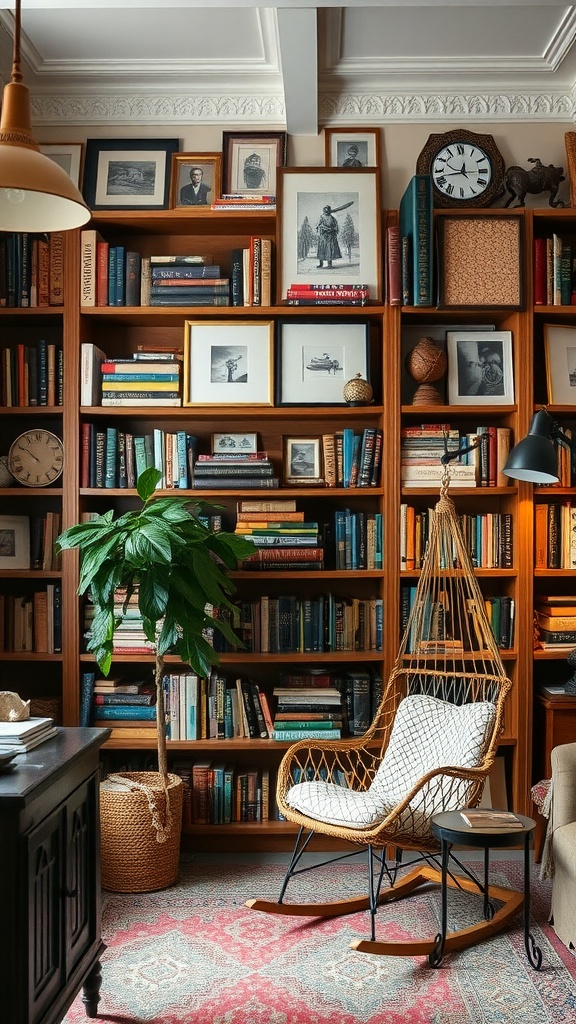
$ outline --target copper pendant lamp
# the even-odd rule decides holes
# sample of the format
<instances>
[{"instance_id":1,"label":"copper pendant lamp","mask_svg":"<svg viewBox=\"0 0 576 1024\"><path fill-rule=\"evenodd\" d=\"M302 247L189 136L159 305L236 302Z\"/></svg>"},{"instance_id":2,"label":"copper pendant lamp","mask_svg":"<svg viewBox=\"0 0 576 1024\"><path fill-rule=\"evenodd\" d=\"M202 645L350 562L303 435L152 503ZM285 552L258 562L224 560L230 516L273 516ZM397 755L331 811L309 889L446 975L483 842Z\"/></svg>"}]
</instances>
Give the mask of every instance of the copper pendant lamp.
<instances>
[{"instance_id":1,"label":"copper pendant lamp","mask_svg":"<svg viewBox=\"0 0 576 1024\"><path fill-rule=\"evenodd\" d=\"M29 90L22 82L20 63L20 18L21 0L16 0L11 81L4 87L0 123L0 230L18 232L46 232L67 230L79 227L90 219L91 214L81 194L65 171L50 158L41 153L31 131Z\"/></svg>"}]
</instances>

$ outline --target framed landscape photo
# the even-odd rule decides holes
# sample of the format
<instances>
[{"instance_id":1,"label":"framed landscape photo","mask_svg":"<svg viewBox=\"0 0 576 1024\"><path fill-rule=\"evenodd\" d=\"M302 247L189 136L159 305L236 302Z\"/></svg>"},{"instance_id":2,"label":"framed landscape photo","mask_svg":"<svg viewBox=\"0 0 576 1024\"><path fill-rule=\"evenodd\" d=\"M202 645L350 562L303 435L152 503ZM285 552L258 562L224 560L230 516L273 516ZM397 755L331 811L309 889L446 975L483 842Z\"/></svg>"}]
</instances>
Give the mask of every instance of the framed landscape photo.
<instances>
[{"instance_id":1,"label":"framed landscape photo","mask_svg":"<svg viewBox=\"0 0 576 1024\"><path fill-rule=\"evenodd\" d=\"M286 320L277 321L275 365L275 402L276 406L297 405L346 405L343 395L343 385L358 373L369 381L369 325L367 321L325 320Z\"/></svg>"},{"instance_id":2,"label":"framed landscape photo","mask_svg":"<svg viewBox=\"0 0 576 1024\"><path fill-rule=\"evenodd\" d=\"M325 161L327 167L336 167L352 169L362 167L373 167L378 168L380 164L380 132L379 128L349 129L345 130L325 128Z\"/></svg>"},{"instance_id":3,"label":"framed landscape photo","mask_svg":"<svg viewBox=\"0 0 576 1024\"><path fill-rule=\"evenodd\" d=\"M169 197L171 158L179 149L179 139L87 139L83 192L86 203L93 210L119 209L128 210L142 210L167 209Z\"/></svg>"},{"instance_id":4,"label":"framed landscape photo","mask_svg":"<svg viewBox=\"0 0 576 1024\"><path fill-rule=\"evenodd\" d=\"M255 196L277 196L277 169L284 166L286 162L287 135L286 131L258 132L223 131L223 192L228 195Z\"/></svg>"},{"instance_id":5,"label":"framed landscape photo","mask_svg":"<svg viewBox=\"0 0 576 1024\"><path fill-rule=\"evenodd\" d=\"M170 209L204 208L210 209L212 202L221 196L221 178L222 158L220 153L174 153L172 157L170 195Z\"/></svg>"},{"instance_id":6,"label":"framed landscape photo","mask_svg":"<svg viewBox=\"0 0 576 1024\"><path fill-rule=\"evenodd\" d=\"M321 436L298 436L296 437L284 437L284 484L305 487L324 483L321 466Z\"/></svg>"},{"instance_id":7,"label":"framed landscape photo","mask_svg":"<svg viewBox=\"0 0 576 1024\"><path fill-rule=\"evenodd\" d=\"M338 287L350 284L367 286L370 300L381 300L381 259L379 177L377 170L365 168L356 170L313 168L285 168L278 171L277 264L278 302L285 300L290 286L305 284Z\"/></svg>"},{"instance_id":8,"label":"framed landscape photo","mask_svg":"<svg viewBox=\"0 0 576 1024\"><path fill-rule=\"evenodd\" d=\"M257 432L233 432L213 433L211 439L211 448L212 454L225 454L256 453L258 449L257 440Z\"/></svg>"},{"instance_id":9,"label":"framed landscape photo","mask_svg":"<svg viewBox=\"0 0 576 1024\"><path fill-rule=\"evenodd\" d=\"M223 321L217 322L185 321L184 356L184 406L213 405L225 408L237 406L273 406L273 321Z\"/></svg>"},{"instance_id":10,"label":"framed landscape photo","mask_svg":"<svg viewBox=\"0 0 576 1024\"><path fill-rule=\"evenodd\" d=\"M548 403L556 405L568 405L576 407L576 328L568 325L544 325L544 334Z\"/></svg>"},{"instance_id":11,"label":"framed landscape photo","mask_svg":"<svg viewBox=\"0 0 576 1024\"><path fill-rule=\"evenodd\" d=\"M61 167L69 176L76 187L80 188L82 180L83 163L84 155L84 144L80 143L53 143L45 144L41 143L39 146L41 153L49 157Z\"/></svg>"},{"instance_id":12,"label":"framed landscape photo","mask_svg":"<svg viewBox=\"0 0 576 1024\"><path fill-rule=\"evenodd\" d=\"M485 332L477 331L447 331L448 373L448 401L450 405L510 405L514 403L513 361L512 354L512 331L489 331Z\"/></svg>"},{"instance_id":13,"label":"framed landscape photo","mask_svg":"<svg viewBox=\"0 0 576 1024\"><path fill-rule=\"evenodd\" d=\"M0 515L0 569L30 569L30 521L28 516L16 516Z\"/></svg>"}]
</instances>

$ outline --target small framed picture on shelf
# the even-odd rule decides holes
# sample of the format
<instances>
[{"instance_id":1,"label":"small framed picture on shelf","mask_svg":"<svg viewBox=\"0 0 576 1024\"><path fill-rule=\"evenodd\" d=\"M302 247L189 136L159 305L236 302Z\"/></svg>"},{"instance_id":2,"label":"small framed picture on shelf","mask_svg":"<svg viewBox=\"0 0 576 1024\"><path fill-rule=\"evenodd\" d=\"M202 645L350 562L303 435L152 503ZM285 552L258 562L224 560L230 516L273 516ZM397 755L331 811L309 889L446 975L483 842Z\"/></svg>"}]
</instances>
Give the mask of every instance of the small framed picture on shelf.
<instances>
[{"instance_id":1,"label":"small framed picture on shelf","mask_svg":"<svg viewBox=\"0 0 576 1024\"><path fill-rule=\"evenodd\" d=\"M222 407L247 406L273 406L273 321L186 321L184 343L184 406L211 405Z\"/></svg>"},{"instance_id":2,"label":"small framed picture on shelf","mask_svg":"<svg viewBox=\"0 0 576 1024\"><path fill-rule=\"evenodd\" d=\"M13 516L1 515L0 520L0 569L4 570L17 569L30 569L30 521L28 516Z\"/></svg>"},{"instance_id":3,"label":"small framed picture on shelf","mask_svg":"<svg viewBox=\"0 0 576 1024\"><path fill-rule=\"evenodd\" d=\"M223 192L228 195L251 196L277 196L277 169L286 165L287 133L283 131L259 132L247 132L223 131Z\"/></svg>"},{"instance_id":4,"label":"small framed picture on shelf","mask_svg":"<svg viewBox=\"0 0 576 1024\"><path fill-rule=\"evenodd\" d=\"M514 391L512 345L512 332L508 331L447 331L448 372L448 401L450 405L510 405L514 403Z\"/></svg>"},{"instance_id":5,"label":"small framed picture on shelf","mask_svg":"<svg viewBox=\"0 0 576 1024\"><path fill-rule=\"evenodd\" d=\"M83 192L86 203L93 210L121 209L126 210L160 210L168 208L171 164L171 156L179 150L179 139L87 139Z\"/></svg>"},{"instance_id":6,"label":"small framed picture on shelf","mask_svg":"<svg viewBox=\"0 0 576 1024\"><path fill-rule=\"evenodd\" d=\"M296 437L284 437L284 484L302 487L324 484L321 466L321 436L298 436Z\"/></svg>"},{"instance_id":7,"label":"small framed picture on shelf","mask_svg":"<svg viewBox=\"0 0 576 1024\"><path fill-rule=\"evenodd\" d=\"M192 207L203 207L208 210L212 203L221 196L221 176L222 158L220 153L173 153L172 158L170 196L170 209L186 209Z\"/></svg>"},{"instance_id":8,"label":"small framed picture on shelf","mask_svg":"<svg viewBox=\"0 0 576 1024\"><path fill-rule=\"evenodd\" d=\"M376 128L348 129L343 130L339 129L325 128L325 158L326 166L353 169L364 167L380 167L380 129Z\"/></svg>"},{"instance_id":9,"label":"small framed picture on shelf","mask_svg":"<svg viewBox=\"0 0 576 1024\"><path fill-rule=\"evenodd\" d=\"M285 168L279 171L277 235L277 270L278 302L285 301L290 286L305 284L338 288L349 285L365 285L370 299L378 301L381 296L381 267L382 249L380 235L379 175L376 169L363 168L359 169Z\"/></svg>"},{"instance_id":10,"label":"small framed picture on shelf","mask_svg":"<svg viewBox=\"0 0 576 1024\"><path fill-rule=\"evenodd\" d=\"M80 188L82 180L84 153L84 143L50 143L48 144L40 143L39 146L41 153L49 157L61 167L69 176L76 187Z\"/></svg>"},{"instance_id":11,"label":"small framed picture on shelf","mask_svg":"<svg viewBox=\"0 0 576 1024\"><path fill-rule=\"evenodd\" d=\"M576 327L565 325L544 325L544 337L548 400L550 404L576 406Z\"/></svg>"},{"instance_id":12,"label":"small framed picture on shelf","mask_svg":"<svg viewBox=\"0 0 576 1024\"><path fill-rule=\"evenodd\" d=\"M344 384L359 373L369 381L369 325L367 321L325 320L281 320L277 322L275 368L276 385L275 390L275 402L276 406L299 405L346 405L342 390Z\"/></svg>"},{"instance_id":13,"label":"small framed picture on shelf","mask_svg":"<svg viewBox=\"0 0 576 1024\"><path fill-rule=\"evenodd\" d=\"M211 448L212 454L225 454L256 453L258 449L257 432L226 432L224 433L213 433L211 439Z\"/></svg>"},{"instance_id":14,"label":"small framed picture on shelf","mask_svg":"<svg viewBox=\"0 0 576 1024\"><path fill-rule=\"evenodd\" d=\"M446 215L438 218L439 308L488 308L521 309L523 305L523 221L520 215L494 216L473 213L459 216Z\"/></svg>"}]
</instances>

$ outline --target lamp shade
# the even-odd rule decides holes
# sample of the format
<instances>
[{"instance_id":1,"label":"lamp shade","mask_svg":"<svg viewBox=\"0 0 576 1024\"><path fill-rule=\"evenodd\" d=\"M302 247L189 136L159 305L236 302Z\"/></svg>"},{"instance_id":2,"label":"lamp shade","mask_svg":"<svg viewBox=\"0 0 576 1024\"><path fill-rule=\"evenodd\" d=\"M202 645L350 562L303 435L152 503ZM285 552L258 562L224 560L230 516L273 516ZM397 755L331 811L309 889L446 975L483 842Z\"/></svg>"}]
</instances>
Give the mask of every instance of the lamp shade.
<instances>
[{"instance_id":1,"label":"lamp shade","mask_svg":"<svg viewBox=\"0 0 576 1024\"><path fill-rule=\"evenodd\" d=\"M91 214L81 194L65 171L50 158L41 153L31 134L29 96L28 89L20 82L12 81L4 87L0 128L0 231L40 233L78 228L89 220Z\"/></svg>"},{"instance_id":2,"label":"lamp shade","mask_svg":"<svg viewBox=\"0 0 576 1024\"><path fill-rule=\"evenodd\" d=\"M533 416L528 433L511 451L503 470L504 475L512 478L537 484L553 484L558 482L559 478L558 474L557 451L554 441L554 422L547 411L542 409Z\"/></svg>"}]
</instances>

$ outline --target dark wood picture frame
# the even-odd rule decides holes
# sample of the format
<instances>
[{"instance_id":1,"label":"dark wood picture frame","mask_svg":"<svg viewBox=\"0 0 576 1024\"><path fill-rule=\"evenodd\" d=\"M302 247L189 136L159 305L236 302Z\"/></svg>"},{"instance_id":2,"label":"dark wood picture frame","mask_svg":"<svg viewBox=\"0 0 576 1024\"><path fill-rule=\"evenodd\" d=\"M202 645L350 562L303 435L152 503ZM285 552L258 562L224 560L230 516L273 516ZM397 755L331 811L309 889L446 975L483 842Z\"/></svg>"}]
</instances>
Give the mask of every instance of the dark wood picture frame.
<instances>
[{"instance_id":1,"label":"dark wood picture frame","mask_svg":"<svg viewBox=\"0 0 576 1024\"><path fill-rule=\"evenodd\" d=\"M171 156L179 150L179 139L148 139L88 139L86 143L83 190L84 200L92 210L162 210L168 208L170 184Z\"/></svg>"},{"instance_id":2,"label":"dark wood picture frame","mask_svg":"<svg viewBox=\"0 0 576 1024\"><path fill-rule=\"evenodd\" d=\"M277 196L277 169L286 165L287 135L286 131L252 132L224 131L222 144L223 150L223 195L262 196Z\"/></svg>"}]
</instances>

